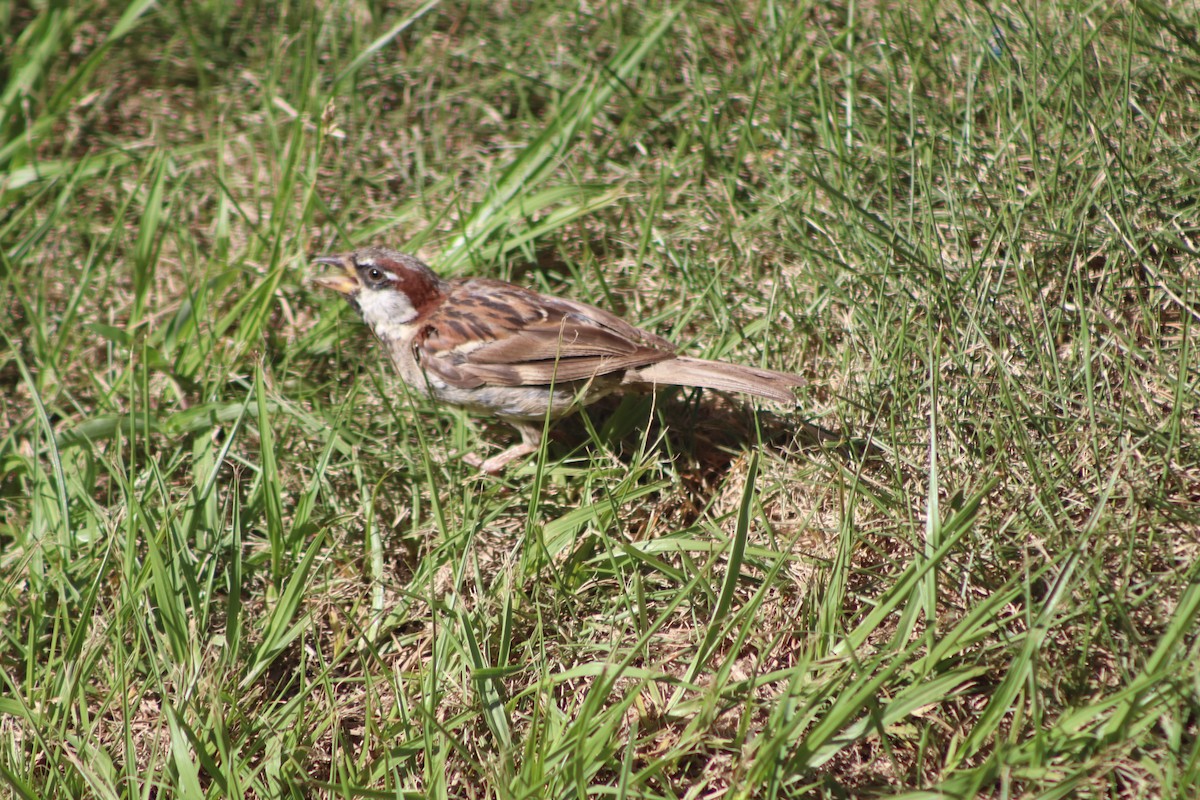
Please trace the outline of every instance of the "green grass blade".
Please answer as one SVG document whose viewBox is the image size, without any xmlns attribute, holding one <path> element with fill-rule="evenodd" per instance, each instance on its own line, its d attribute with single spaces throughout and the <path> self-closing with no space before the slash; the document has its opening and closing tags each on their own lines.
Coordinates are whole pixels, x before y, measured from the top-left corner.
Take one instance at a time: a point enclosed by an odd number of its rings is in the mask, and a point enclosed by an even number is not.
<svg viewBox="0 0 1200 800">
<path fill-rule="evenodd" d="M 242 681 L 242 687 L 252 684 L 299 634 L 306 619 L 295 620 L 302 605 L 308 585 L 310 572 L 323 544 L 324 537 L 319 533 L 312 541 L 301 559 L 289 573 L 284 584 L 278 600 L 270 610 L 264 622 L 261 640 L 250 657 L 246 674 Z"/>
<path fill-rule="evenodd" d="M 444 269 L 452 270 L 466 259 L 470 251 L 486 242 L 490 234 L 521 215 L 520 196 L 542 182 L 556 162 L 563 158 L 575 139 L 621 84 L 659 43 L 674 23 L 682 9 L 682 5 L 666 10 L 638 36 L 631 39 L 603 68 L 599 77 L 583 79 L 564 99 L 541 133 L 508 165 L 493 186 L 487 198 L 477 205 L 463 222 L 459 234 L 444 247 L 438 261 Z"/>
</svg>

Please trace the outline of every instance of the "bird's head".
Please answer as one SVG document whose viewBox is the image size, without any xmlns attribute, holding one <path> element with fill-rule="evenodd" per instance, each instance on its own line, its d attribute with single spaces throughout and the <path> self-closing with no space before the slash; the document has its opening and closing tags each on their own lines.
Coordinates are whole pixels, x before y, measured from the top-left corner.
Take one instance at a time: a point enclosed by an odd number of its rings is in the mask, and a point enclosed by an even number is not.
<svg viewBox="0 0 1200 800">
<path fill-rule="evenodd" d="M 358 309 L 367 323 L 383 338 L 388 338 L 393 329 L 408 325 L 444 299 L 448 284 L 419 259 L 387 248 L 371 247 L 348 253 L 315 257 L 312 262 L 336 267 L 341 271 L 313 279 L 317 285 L 339 293 Z"/>
</svg>

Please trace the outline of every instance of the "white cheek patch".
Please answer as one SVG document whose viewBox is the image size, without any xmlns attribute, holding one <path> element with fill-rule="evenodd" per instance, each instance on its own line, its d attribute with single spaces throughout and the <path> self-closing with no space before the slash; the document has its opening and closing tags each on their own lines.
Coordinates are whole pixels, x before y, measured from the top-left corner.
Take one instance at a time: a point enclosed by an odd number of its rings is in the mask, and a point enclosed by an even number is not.
<svg viewBox="0 0 1200 800">
<path fill-rule="evenodd" d="M 407 324 L 416 317 L 417 313 L 407 296 L 400 292 L 386 291 L 362 290 L 355 299 L 364 320 L 380 338 L 392 339 L 401 337 L 405 333 Z"/>
</svg>

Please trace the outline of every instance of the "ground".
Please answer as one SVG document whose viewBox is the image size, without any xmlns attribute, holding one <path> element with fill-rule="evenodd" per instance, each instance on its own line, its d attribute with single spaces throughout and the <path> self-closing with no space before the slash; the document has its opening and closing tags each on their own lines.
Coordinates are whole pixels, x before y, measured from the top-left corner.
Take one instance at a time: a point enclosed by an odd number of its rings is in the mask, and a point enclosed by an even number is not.
<svg viewBox="0 0 1200 800">
<path fill-rule="evenodd" d="M 1200 792 L 1198 643 L 1200 511 L 1197 6 L 1192 2 L 970 6 L 935 3 L 652 3 L 110 2 L 0 3 L 0 782 L 12 797 L 931 797 L 1188 797 Z M 349 306 L 311 284 L 313 255 L 371 244 L 413 251 L 443 274 L 496 277 L 604 306 L 700 355 L 795 372 L 809 380 L 792 408 L 688 390 L 608 401 L 558 426 L 545 450 L 495 478 L 476 474 L 459 457 L 510 445 L 508 427 L 408 395 Z"/>
</svg>

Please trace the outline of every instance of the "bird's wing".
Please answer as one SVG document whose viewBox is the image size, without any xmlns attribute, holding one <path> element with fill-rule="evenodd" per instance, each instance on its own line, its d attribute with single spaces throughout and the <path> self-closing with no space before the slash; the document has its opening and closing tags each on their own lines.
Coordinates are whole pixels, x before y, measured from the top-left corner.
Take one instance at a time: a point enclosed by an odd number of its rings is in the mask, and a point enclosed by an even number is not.
<svg viewBox="0 0 1200 800">
<path fill-rule="evenodd" d="M 674 347 L 662 338 L 627 323 L 610 313 L 586 304 L 555 298 L 497 281 L 473 280 L 456 285 L 449 298 L 425 320 L 414 344 L 421 365 L 455 387 L 472 388 L 487 384 L 502 386 L 527 386 L 585 380 L 674 358 Z"/>
</svg>

